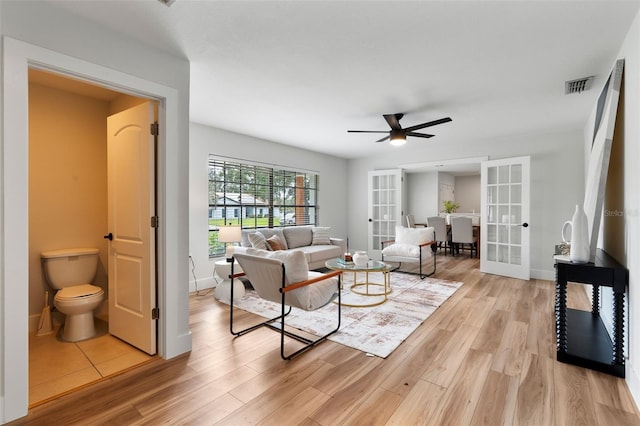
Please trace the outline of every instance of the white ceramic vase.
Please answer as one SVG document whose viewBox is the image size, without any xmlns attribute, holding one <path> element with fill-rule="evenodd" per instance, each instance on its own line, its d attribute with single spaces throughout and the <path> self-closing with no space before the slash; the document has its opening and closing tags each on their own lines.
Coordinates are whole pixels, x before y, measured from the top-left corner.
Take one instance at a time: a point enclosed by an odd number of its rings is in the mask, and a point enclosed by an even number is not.
<svg viewBox="0 0 640 426">
<path fill-rule="evenodd" d="M 574 263 L 587 263 L 590 259 L 590 247 L 588 231 L 588 223 L 586 215 L 581 205 L 577 204 L 574 214 L 570 223 L 571 227 L 571 235 L 570 260 Z"/>
<path fill-rule="evenodd" d="M 356 251 L 354 255 L 353 256 L 353 261 L 356 266 L 365 266 L 368 262 L 369 259 L 368 255 L 366 251 Z"/>
</svg>

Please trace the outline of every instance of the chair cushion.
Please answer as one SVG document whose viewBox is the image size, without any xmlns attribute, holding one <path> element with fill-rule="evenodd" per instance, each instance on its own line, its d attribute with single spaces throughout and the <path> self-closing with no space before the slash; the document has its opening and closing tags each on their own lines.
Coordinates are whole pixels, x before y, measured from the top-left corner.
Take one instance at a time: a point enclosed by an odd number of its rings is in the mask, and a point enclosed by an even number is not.
<svg viewBox="0 0 640 426">
<path fill-rule="evenodd" d="M 337 293 L 338 287 L 338 277 L 332 277 L 323 281 L 317 282 L 312 284 L 292 291 L 286 295 L 286 304 L 306 310 L 315 310 L 325 305 L 331 301 Z M 308 280 L 324 274 L 310 270 Z"/>
<path fill-rule="evenodd" d="M 265 236 L 260 232 L 255 232 L 248 235 L 248 238 L 251 244 L 251 247 L 263 250 L 269 250 L 270 248 L 267 243 Z"/>
<path fill-rule="evenodd" d="M 331 245 L 330 236 L 331 227 L 313 227 L 312 230 L 313 237 L 312 241 L 312 245 Z"/>
<path fill-rule="evenodd" d="M 417 258 L 420 256 L 420 248 L 418 245 L 402 243 L 394 243 L 384 248 L 382 251 L 383 256 L 387 257 L 390 256 L 402 257 Z"/>
<path fill-rule="evenodd" d="M 414 228 L 409 228 L 400 226 L 396 226 L 395 244 L 400 243 L 414 245 L 419 245 L 434 240 L 434 231 L 432 227 Z"/>
</svg>

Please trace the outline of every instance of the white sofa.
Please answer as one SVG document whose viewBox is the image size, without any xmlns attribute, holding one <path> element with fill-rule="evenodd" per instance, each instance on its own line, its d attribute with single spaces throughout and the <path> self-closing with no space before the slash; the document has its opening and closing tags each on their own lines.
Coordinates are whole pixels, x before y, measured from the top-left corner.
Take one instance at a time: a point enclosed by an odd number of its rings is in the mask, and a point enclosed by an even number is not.
<svg viewBox="0 0 640 426">
<path fill-rule="evenodd" d="M 290 226 L 292 227 L 268 228 L 261 228 L 242 231 L 242 239 L 240 247 L 235 247 L 235 252 L 240 253 L 246 253 L 248 248 L 252 248 L 272 250 L 268 242 L 266 246 L 262 244 L 262 240 L 273 239 L 274 234 L 279 241 L 284 243 L 283 250 L 298 250 L 304 252 L 310 270 L 318 269 L 324 267 L 327 260 L 333 259 L 342 256 L 346 251 L 346 239 L 329 237 L 330 228 L 325 227 L 303 226 Z M 249 236 L 256 233 L 262 234 L 258 238 Z"/>
</svg>

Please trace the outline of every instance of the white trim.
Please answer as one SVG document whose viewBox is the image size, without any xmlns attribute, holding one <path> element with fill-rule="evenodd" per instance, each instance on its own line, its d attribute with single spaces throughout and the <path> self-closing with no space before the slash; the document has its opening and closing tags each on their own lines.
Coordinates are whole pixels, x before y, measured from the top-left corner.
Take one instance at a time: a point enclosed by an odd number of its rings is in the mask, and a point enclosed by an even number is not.
<svg viewBox="0 0 640 426">
<path fill-rule="evenodd" d="M 1 421 L 9 421 L 26 415 L 28 406 L 28 214 L 28 158 L 28 70 L 29 66 L 53 70 L 131 94 L 159 101 L 159 121 L 165 132 L 161 133 L 158 143 L 158 213 L 164 220 L 158 234 L 158 298 L 162 315 L 158 324 L 158 354 L 167 359 L 191 350 L 191 334 L 179 329 L 179 305 L 173 302 L 181 299 L 179 282 L 184 281 L 177 262 L 169 263 L 166 259 L 178 259 L 180 252 L 175 214 L 166 206 L 175 206 L 179 195 L 179 190 L 166 184 L 176 180 L 179 172 L 174 160 L 179 144 L 178 90 L 14 39 L 3 37 L 3 102 L 13 106 L 3 110 L 4 140 L 2 214 L 4 237 L 1 248 L 3 266 L 2 277 L 4 296 L 2 301 L 3 329 L 2 386 L 5 392 L 0 409 Z M 3 183 L 11 182 L 10 186 Z"/>
</svg>

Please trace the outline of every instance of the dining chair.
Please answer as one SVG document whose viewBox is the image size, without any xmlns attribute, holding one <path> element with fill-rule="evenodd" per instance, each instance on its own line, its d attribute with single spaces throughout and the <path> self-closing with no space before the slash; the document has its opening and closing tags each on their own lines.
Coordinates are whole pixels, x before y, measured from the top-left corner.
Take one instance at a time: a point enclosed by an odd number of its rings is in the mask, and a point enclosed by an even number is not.
<svg viewBox="0 0 640 426">
<path fill-rule="evenodd" d="M 438 243 L 438 247 L 441 247 L 444 243 L 445 255 L 446 255 L 447 248 L 450 248 L 450 237 L 447 229 L 446 222 L 445 218 L 437 216 L 427 218 L 427 226 L 432 227 L 435 233 L 435 239 Z"/>
<path fill-rule="evenodd" d="M 406 216 L 407 226 L 409 228 L 414 228 L 416 227 L 414 215 L 410 214 Z"/>
<path fill-rule="evenodd" d="M 477 239 L 473 232 L 472 219 L 469 217 L 452 217 L 451 222 L 452 240 L 451 238 L 452 246 L 457 247 L 459 243 L 464 250 L 465 243 L 469 245 L 471 258 L 474 256 L 474 249 L 477 256 Z"/>
</svg>

